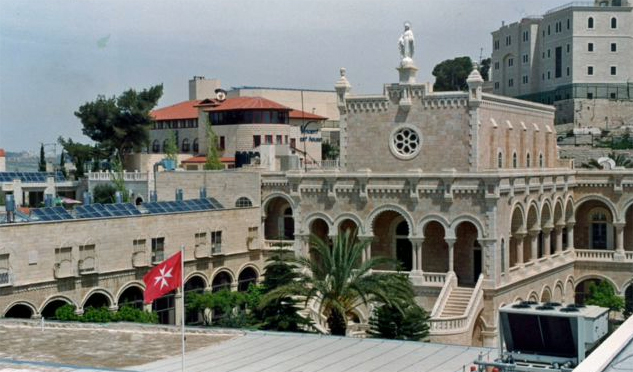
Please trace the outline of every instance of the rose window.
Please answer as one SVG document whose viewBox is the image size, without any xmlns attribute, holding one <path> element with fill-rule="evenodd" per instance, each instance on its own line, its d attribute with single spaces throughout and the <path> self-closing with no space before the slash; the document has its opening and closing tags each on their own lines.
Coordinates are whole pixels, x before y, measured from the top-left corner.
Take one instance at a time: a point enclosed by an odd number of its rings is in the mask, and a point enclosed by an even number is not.
<svg viewBox="0 0 633 372">
<path fill-rule="evenodd" d="M 407 159 L 415 157 L 419 152 L 421 148 L 421 136 L 417 128 L 407 125 L 396 128 L 392 133 L 390 147 L 393 154 L 398 158 Z"/>
</svg>

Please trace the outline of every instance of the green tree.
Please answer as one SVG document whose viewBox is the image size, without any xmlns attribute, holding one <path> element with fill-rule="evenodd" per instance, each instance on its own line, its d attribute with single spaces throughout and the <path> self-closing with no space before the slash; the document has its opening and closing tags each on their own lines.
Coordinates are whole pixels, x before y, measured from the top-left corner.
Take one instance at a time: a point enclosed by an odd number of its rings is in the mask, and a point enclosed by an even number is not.
<svg viewBox="0 0 633 372">
<path fill-rule="evenodd" d="M 487 81 L 489 80 L 489 73 L 491 62 L 491 58 L 486 58 L 481 61 L 479 69 L 481 75 L 484 80 Z"/>
<path fill-rule="evenodd" d="M 209 325 L 213 324 L 224 327 L 235 328 L 251 327 L 257 323 L 247 310 L 249 301 L 253 301 L 258 302 L 258 300 L 253 300 L 253 297 L 257 298 L 257 295 L 250 295 L 240 292 L 232 292 L 225 289 L 220 291 L 211 293 L 189 293 L 187 299 L 187 311 L 190 313 L 201 313 L 205 314 L 207 309 L 213 311 L 213 319 L 204 318 L 205 325 Z"/>
<path fill-rule="evenodd" d="M 616 295 L 613 287 L 606 280 L 602 280 L 597 286 L 594 282 L 590 284 L 589 289 L 590 294 L 588 299 L 586 300 L 586 304 L 599 306 L 608 308 L 612 311 L 620 311 L 624 309 L 624 299 Z"/>
<path fill-rule="evenodd" d="M 208 145 L 206 158 L 206 162 L 204 166 L 204 170 L 221 170 L 225 168 L 221 161 L 220 158 L 217 144 L 218 144 L 217 136 L 213 130 L 211 121 L 207 119 L 206 125 L 207 145 Z"/>
<path fill-rule="evenodd" d="M 307 304 L 314 299 L 319 306 L 319 312 L 326 317 L 331 334 L 336 335 L 345 335 L 348 319 L 357 307 L 371 303 L 392 305 L 398 308 L 413 296 L 412 288 L 407 277 L 391 275 L 370 274 L 370 271 L 384 264 L 394 264 L 394 261 L 386 258 L 374 257 L 362 262 L 361 257 L 368 243 L 367 241 L 359 242 L 349 230 L 337 236 L 331 244 L 313 235 L 311 242 L 311 257 L 292 258 L 294 263 L 300 272 L 297 279 L 291 283 L 279 287 L 265 295 L 262 300 L 263 306 L 276 299 L 295 295 L 302 296 Z"/>
<path fill-rule="evenodd" d="M 123 202 L 129 202 L 129 194 L 125 186 L 124 171 L 121 159 L 117 156 L 112 163 L 113 179 L 112 181 L 116 190 L 116 191 L 120 192 L 122 196 Z"/>
<path fill-rule="evenodd" d="M 333 159 L 338 159 L 340 150 L 339 151 L 339 147 L 335 145 L 328 142 L 322 142 L 322 159 L 325 160 L 330 159 L 335 160 Z"/>
<path fill-rule="evenodd" d="M 297 300 L 289 296 L 274 299 L 262 306 L 252 307 L 253 311 L 253 315 L 259 320 L 259 328 L 267 330 L 298 332 L 309 328 L 311 322 L 301 316 L 298 312 Z M 281 249 L 267 260 L 267 264 L 264 269 L 262 286 L 262 296 L 282 286 L 292 283 L 297 277 L 292 265 L 288 261 L 283 252 Z"/>
<path fill-rule="evenodd" d="M 456 57 L 458 58 L 443 61 L 435 66 L 432 73 L 436 78 L 434 86 L 434 91 L 458 91 L 467 89 L 467 85 L 466 80 L 473 68 L 473 65 L 470 57 Z"/>
<path fill-rule="evenodd" d="M 139 150 L 146 146 L 149 141 L 149 130 L 152 120 L 150 112 L 156 105 L 162 95 L 163 89 L 162 84 L 138 92 L 132 89 L 125 91 L 117 97 L 107 98 L 101 94 L 95 101 L 84 103 L 75 113 L 83 125 L 83 133 L 90 138 L 101 145 L 106 151 L 109 158 L 113 155 L 122 155 L 126 149 Z"/>
<path fill-rule="evenodd" d="M 105 184 L 99 184 L 93 188 L 93 195 L 94 203 L 107 204 L 114 203 L 115 199 L 115 194 L 117 190 L 115 186 L 109 182 Z"/>
<path fill-rule="evenodd" d="M 67 171 L 65 165 L 66 161 L 65 160 L 65 152 L 63 151 L 61 152 L 60 161 L 60 172 L 66 177 L 68 176 Z"/>
<path fill-rule="evenodd" d="M 69 137 L 67 140 L 60 136 L 58 139 L 58 143 L 62 146 L 64 150 L 68 155 L 76 168 L 75 173 L 75 177 L 78 179 L 84 176 L 85 169 L 84 168 L 84 163 L 92 159 L 95 153 L 95 150 L 93 146 L 79 143 L 75 142 Z"/>
<path fill-rule="evenodd" d="M 376 309 L 369 320 L 370 330 L 368 333 L 374 337 L 379 338 L 420 341 L 428 337 L 429 323 L 428 325 L 429 316 L 427 312 L 413 301 L 413 298 L 409 303 L 402 306 L 402 311 L 393 306 L 388 305 L 384 305 Z"/>
<path fill-rule="evenodd" d="M 176 131 L 175 130 L 170 132 L 166 142 L 164 151 L 167 159 L 172 160 L 177 163 L 178 147 L 176 135 Z"/>
<path fill-rule="evenodd" d="M 46 170 L 46 162 L 45 155 L 44 146 L 42 143 L 40 150 L 40 156 L 38 166 L 38 171 L 43 172 L 47 171 Z"/>
<path fill-rule="evenodd" d="M 607 156 L 615 162 L 615 166 L 620 167 L 629 168 L 633 168 L 633 159 L 629 158 L 626 154 L 617 154 L 614 152 L 610 152 Z M 603 169 L 602 165 L 600 165 L 596 159 L 591 159 L 586 163 L 582 163 L 581 166 L 582 168 L 597 169 Z"/>
</svg>

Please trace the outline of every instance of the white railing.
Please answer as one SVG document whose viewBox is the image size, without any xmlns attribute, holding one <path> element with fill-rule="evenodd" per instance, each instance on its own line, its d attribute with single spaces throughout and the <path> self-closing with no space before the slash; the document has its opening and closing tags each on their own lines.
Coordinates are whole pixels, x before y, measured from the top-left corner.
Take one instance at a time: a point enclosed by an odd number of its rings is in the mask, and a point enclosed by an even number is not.
<svg viewBox="0 0 633 372">
<path fill-rule="evenodd" d="M 451 292 L 453 288 L 457 287 L 457 278 L 454 272 L 448 272 L 445 277 L 445 282 L 443 287 L 439 295 L 431 312 L 430 317 L 438 317 L 447 302 Z"/>
<path fill-rule="evenodd" d="M 448 274 L 446 273 L 423 272 L 423 285 L 426 286 L 443 286 L 446 282 Z"/>
<path fill-rule="evenodd" d="M 294 240 L 271 240 L 267 239 L 265 240 L 264 241 L 264 249 L 272 250 L 283 249 L 292 250 L 294 245 Z"/>
<path fill-rule="evenodd" d="M 483 275 L 480 275 L 476 285 L 470 298 L 464 315 L 445 318 L 431 317 L 430 322 L 430 331 L 431 335 L 444 334 L 452 334 L 461 333 L 467 331 L 475 318 L 483 308 L 483 292 L 482 288 L 483 282 Z"/>
<path fill-rule="evenodd" d="M 112 172 L 88 172 L 88 179 L 91 181 L 109 181 L 113 180 L 116 174 Z M 123 181 L 148 181 L 148 174 L 145 172 L 129 172 L 123 171 Z"/>
<path fill-rule="evenodd" d="M 585 250 L 575 249 L 577 260 L 587 260 L 608 261 L 612 261 L 614 258 L 614 250 L 597 250 L 591 249 Z"/>
<path fill-rule="evenodd" d="M 328 160 L 314 161 L 310 161 L 306 162 L 305 167 L 308 169 L 338 169 L 339 167 L 339 160 L 337 159 L 326 159 Z"/>
</svg>

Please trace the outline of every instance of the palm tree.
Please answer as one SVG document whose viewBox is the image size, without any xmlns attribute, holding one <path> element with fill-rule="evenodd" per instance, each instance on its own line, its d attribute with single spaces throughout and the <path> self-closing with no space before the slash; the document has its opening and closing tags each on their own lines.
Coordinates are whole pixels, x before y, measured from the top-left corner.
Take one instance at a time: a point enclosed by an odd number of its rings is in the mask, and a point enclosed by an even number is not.
<svg viewBox="0 0 633 372">
<path fill-rule="evenodd" d="M 331 244 L 315 236 L 311 238 L 311 252 L 314 257 L 299 257 L 292 260 L 301 273 L 296 280 L 272 291 L 265 296 L 262 302 L 265 304 L 277 298 L 291 295 L 302 296 L 305 300 L 306 305 L 312 300 L 319 304 L 319 312 L 326 317 L 331 334 L 344 336 L 346 332 L 347 322 L 354 309 L 362 305 L 375 304 L 386 304 L 395 307 L 402 312 L 401 305 L 410 303 L 413 298 L 413 291 L 407 276 L 399 274 L 371 274 L 371 270 L 386 263 L 395 262 L 387 258 L 375 257 L 362 262 L 360 256 L 370 242 L 357 240 L 355 234 L 348 230 L 335 238 Z"/>
<path fill-rule="evenodd" d="M 611 152 L 607 156 L 615 162 L 615 166 L 620 167 L 629 168 L 633 168 L 633 160 L 628 157 L 627 155 L 623 154 L 616 154 L 615 152 Z M 586 163 L 584 163 L 580 166 L 584 168 L 597 169 L 603 169 L 602 165 L 598 163 L 597 159 L 591 159 Z"/>
</svg>

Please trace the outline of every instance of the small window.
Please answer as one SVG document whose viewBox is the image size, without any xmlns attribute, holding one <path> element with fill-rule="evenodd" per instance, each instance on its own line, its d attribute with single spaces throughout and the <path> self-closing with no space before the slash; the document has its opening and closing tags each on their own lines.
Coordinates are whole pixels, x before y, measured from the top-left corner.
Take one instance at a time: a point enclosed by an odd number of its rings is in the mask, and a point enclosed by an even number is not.
<svg viewBox="0 0 633 372">
<path fill-rule="evenodd" d="M 539 154 L 539 167 L 542 168 L 544 167 L 544 159 L 543 154 Z"/>
<path fill-rule="evenodd" d="M 152 263 L 159 263 L 163 261 L 164 259 L 164 237 L 159 237 L 161 238 L 152 238 L 152 251 L 151 253 Z"/>
<path fill-rule="evenodd" d="M 154 140 L 152 146 L 152 152 L 155 153 L 159 153 L 160 151 L 160 144 L 158 140 Z"/>
<path fill-rule="evenodd" d="M 220 150 L 224 150 L 225 148 L 225 136 L 219 136 L 219 141 L 218 145 Z"/>
<path fill-rule="evenodd" d="M 252 207 L 252 203 L 250 199 L 246 197 L 242 197 L 238 198 L 235 204 L 235 205 L 237 208 L 241 208 Z"/>
<path fill-rule="evenodd" d="M 587 95 L 587 99 L 593 99 L 593 97 L 594 97 L 592 92 L 588 92 Z"/>
<path fill-rule="evenodd" d="M 513 168 L 517 168 L 518 167 L 518 163 L 517 154 L 515 153 L 513 153 L 512 162 L 513 160 Z"/>
<path fill-rule="evenodd" d="M 265 135 L 265 144 L 269 145 L 273 143 L 273 136 L 271 135 Z"/>
<path fill-rule="evenodd" d="M 593 52 L 594 50 L 594 44 L 592 43 L 588 43 L 587 48 L 588 52 Z"/>
<path fill-rule="evenodd" d="M 611 26 L 612 29 L 616 29 L 617 27 L 617 18 L 613 17 L 612 17 L 610 22 Z"/>
<path fill-rule="evenodd" d="M 199 151 L 199 145 L 198 140 L 196 137 L 193 142 L 193 151 L 194 153 L 198 153 Z"/>
<path fill-rule="evenodd" d="M 522 78 L 522 82 L 523 84 L 527 84 L 528 82 L 528 76 L 526 75 L 525 74 Z"/>
<path fill-rule="evenodd" d="M 611 52 L 617 52 L 617 45 L 616 43 L 612 43 L 611 42 L 610 47 Z"/>
<path fill-rule="evenodd" d="M 551 28 L 549 24 L 547 27 L 547 35 L 549 36 L 551 33 Z"/>
<path fill-rule="evenodd" d="M 569 53 L 570 53 L 570 44 L 567 44 L 566 47 L 566 52 Z"/>
<path fill-rule="evenodd" d="M 547 74 L 547 79 L 550 80 L 551 78 L 551 71 L 548 71 Z"/>
<path fill-rule="evenodd" d="M 282 143 L 283 139 L 283 136 L 281 135 L 276 135 L 276 142 L 274 143 L 278 144 L 282 144 L 283 142 Z"/>
<path fill-rule="evenodd" d="M 593 66 L 588 66 L 587 69 L 587 75 L 592 76 L 594 73 Z"/>
<path fill-rule="evenodd" d="M 495 62 L 494 65 L 495 70 L 498 70 L 499 68 L 499 62 Z"/>
<path fill-rule="evenodd" d="M 551 58 L 551 51 L 549 48 L 547 51 L 547 58 Z"/>
<path fill-rule="evenodd" d="M 508 67 L 512 67 L 513 65 L 513 58 L 509 58 L 508 61 Z"/>
<path fill-rule="evenodd" d="M 499 89 L 500 85 L 499 86 L 499 82 L 495 82 L 494 85 L 494 89 Z"/>
<path fill-rule="evenodd" d="M 614 76 L 617 75 L 617 67 L 615 66 L 610 66 L 610 75 Z"/>
<path fill-rule="evenodd" d="M 186 153 L 190 151 L 190 145 L 189 140 L 185 138 L 182 142 L 182 152 Z"/>
<path fill-rule="evenodd" d="M 567 67 L 566 70 L 566 75 L 569 76 L 570 76 L 570 67 Z"/>
<path fill-rule="evenodd" d="M 570 29 L 570 25 L 571 25 L 570 19 L 567 19 L 567 29 L 569 30 Z"/>
<path fill-rule="evenodd" d="M 253 138 L 253 147 L 255 148 L 260 146 L 261 144 L 261 135 L 254 135 Z"/>
<path fill-rule="evenodd" d="M 615 100 L 617 98 L 616 93 L 612 92 L 610 94 L 610 98 L 611 100 Z"/>
<path fill-rule="evenodd" d="M 526 156 L 526 167 L 530 168 L 529 167 L 531 166 L 531 158 L 529 152 Z"/>
<path fill-rule="evenodd" d="M 514 83 L 513 79 L 509 79 L 508 82 L 508 87 L 513 87 Z"/>
<path fill-rule="evenodd" d="M 207 243 L 207 235 L 204 231 L 200 233 L 195 233 L 194 238 L 194 246 L 197 252 L 198 251 L 203 251 L 206 249 Z"/>
<path fill-rule="evenodd" d="M 211 242 L 212 254 L 217 254 L 222 252 L 222 231 L 214 231 L 212 232 L 211 233 Z"/>
<path fill-rule="evenodd" d="M 587 28 L 589 29 L 593 29 L 594 27 L 594 19 L 593 17 L 589 17 L 587 21 Z"/>
<path fill-rule="evenodd" d="M 502 152 L 498 152 L 497 163 L 498 168 L 502 168 L 503 166 L 503 156 Z"/>
</svg>

